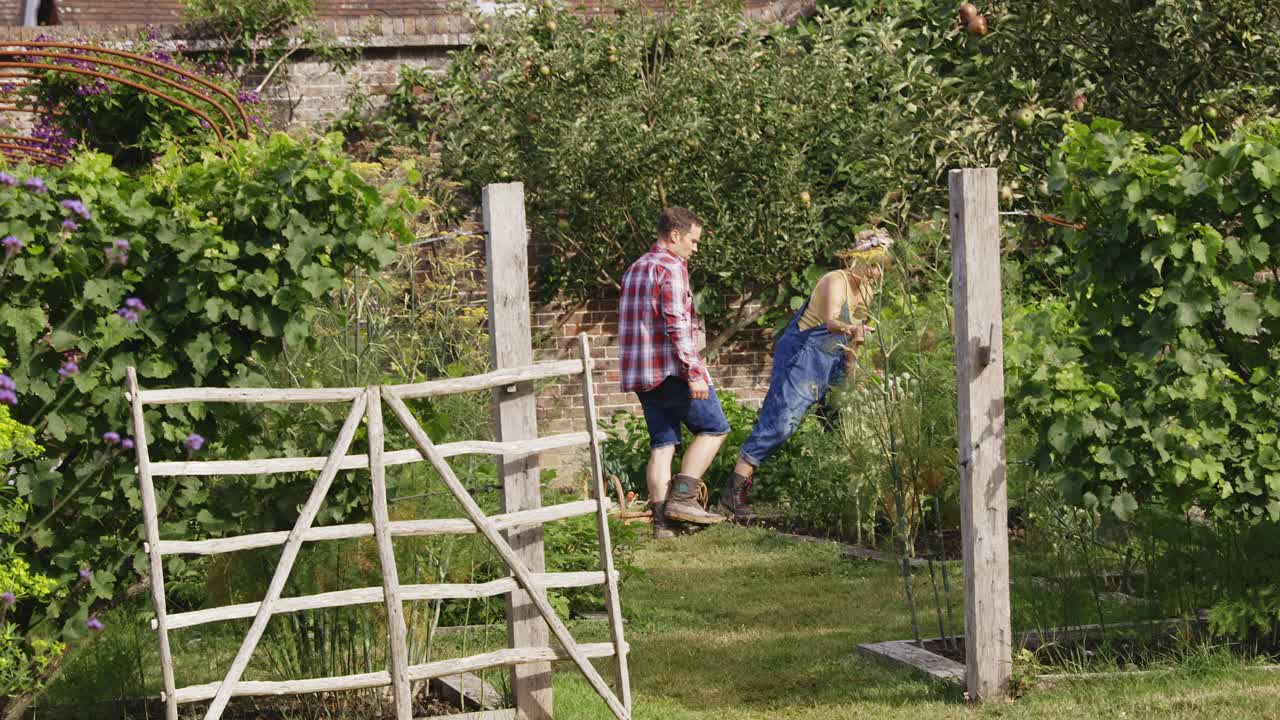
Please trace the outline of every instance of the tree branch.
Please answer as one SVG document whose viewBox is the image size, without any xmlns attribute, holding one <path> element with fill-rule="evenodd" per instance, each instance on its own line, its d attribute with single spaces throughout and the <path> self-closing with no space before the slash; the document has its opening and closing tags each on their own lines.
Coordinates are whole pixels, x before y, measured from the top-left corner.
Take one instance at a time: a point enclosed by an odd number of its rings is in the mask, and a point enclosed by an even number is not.
<svg viewBox="0 0 1280 720">
<path fill-rule="evenodd" d="M 767 313 L 768 309 L 766 304 L 752 305 L 758 297 L 759 292 L 753 292 L 743 299 L 733 321 L 723 330 L 709 341 L 704 352 L 708 359 L 716 357 L 721 347 L 746 327 Z"/>
<path fill-rule="evenodd" d="M 256 87 L 254 93 L 261 93 L 288 59 L 304 46 L 301 43 L 294 45 L 277 60 L 268 71 L 261 82 Z"/>
</svg>

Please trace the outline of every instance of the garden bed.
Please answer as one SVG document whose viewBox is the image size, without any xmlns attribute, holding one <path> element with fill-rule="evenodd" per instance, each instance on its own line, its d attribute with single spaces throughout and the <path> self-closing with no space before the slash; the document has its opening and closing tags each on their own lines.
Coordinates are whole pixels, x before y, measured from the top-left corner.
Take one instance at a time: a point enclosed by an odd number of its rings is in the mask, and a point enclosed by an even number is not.
<svg viewBox="0 0 1280 720">
<path fill-rule="evenodd" d="M 1109 625 L 1104 635 L 1102 626 L 1094 625 L 1025 632 L 1020 635 L 1017 648 L 1030 650 L 1035 656 L 1034 666 L 1039 677 L 1050 680 L 1143 672 L 1174 657 L 1179 650 L 1186 647 L 1187 638 L 1177 631 L 1187 625 L 1184 620 L 1168 620 L 1151 623 L 1120 623 Z M 903 640 L 858 645 L 858 653 L 910 668 L 926 676 L 945 682 L 965 683 L 965 637 L 923 639 L 920 647 L 913 640 Z M 1274 663 L 1280 663 L 1280 643 L 1255 648 L 1255 653 Z M 1202 620 L 1193 622 L 1197 638 L 1206 629 Z M 1280 665 L 1261 666 L 1275 671 Z"/>
</svg>

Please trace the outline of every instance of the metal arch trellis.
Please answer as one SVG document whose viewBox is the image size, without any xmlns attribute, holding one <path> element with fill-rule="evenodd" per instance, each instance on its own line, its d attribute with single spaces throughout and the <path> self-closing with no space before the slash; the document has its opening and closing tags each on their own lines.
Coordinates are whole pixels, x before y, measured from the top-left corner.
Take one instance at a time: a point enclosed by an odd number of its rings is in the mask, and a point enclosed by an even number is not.
<svg viewBox="0 0 1280 720">
<path fill-rule="evenodd" d="M 142 54 L 85 44 L 48 41 L 0 42 L 0 85 L 0 96 L 11 94 L 43 79 L 43 72 L 63 72 L 127 86 L 181 108 L 202 120 L 220 140 L 251 135 L 252 129 L 248 114 L 236 96 L 224 88 L 183 68 Z M 0 155 L 12 160 L 32 160 L 54 165 L 64 164 L 69 158 L 65 151 L 46 138 L 9 134 L 0 137 Z M 13 100 L 0 103 L 0 113 L 22 113 L 40 116 L 61 114 L 60 108 L 29 106 Z M 149 79 L 171 90 L 167 92 L 122 76 L 126 74 Z M 215 122 L 209 113 L 196 106 L 197 102 L 212 108 L 226 123 Z"/>
</svg>

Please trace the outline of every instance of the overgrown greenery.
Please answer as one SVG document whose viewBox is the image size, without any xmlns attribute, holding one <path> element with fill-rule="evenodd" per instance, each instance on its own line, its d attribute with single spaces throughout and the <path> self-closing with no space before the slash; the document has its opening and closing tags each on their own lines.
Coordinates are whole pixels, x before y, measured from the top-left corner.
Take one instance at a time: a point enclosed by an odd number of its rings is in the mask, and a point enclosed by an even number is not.
<svg viewBox="0 0 1280 720">
<path fill-rule="evenodd" d="M 793 31 L 744 20 L 736 7 L 718 4 L 683 10 L 660 22 L 644 12 L 626 12 L 604 21 L 587 21 L 551 6 L 505 16 L 495 23 L 477 18 L 476 44 L 458 53 L 445 76 L 406 70 L 386 116 L 363 129 L 385 133 L 387 146 L 439 141 L 443 172 L 476 190 L 486 183 L 520 178 L 526 185 L 532 233 L 547 240 L 553 249 L 539 275 L 544 292 L 586 299 L 617 283 L 622 271 L 653 239 L 652 219 L 665 204 L 689 205 L 705 217 L 711 230 L 693 269 L 698 305 L 716 329 L 711 350 L 764 313 L 774 320 L 810 285 L 815 262 L 851 242 L 851 233 L 876 212 L 896 216 L 925 197 L 936 198 L 935 182 L 945 167 L 1000 155 L 990 135 L 959 132 L 968 122 L 989 125 L 982 98 L 957 92 L 904 25 L 863 12 L 831 11 Z M 954 32 L 928 38 L 929 45 L 955 42 Z"/>
<path fill-rule="evenodd" d="M 32 570 L 76 591 L 17 606 L 8 618 L 21 632 L 75 643 L 93 628 L 89 614 L 120 600 L 146 562 L 139 542 L 140 502 L 133 467 L 128 406 L 122 389 L 126 366 L 136 367 L 142 383 L 172 386 L 265 384 L 266 368 L 286 346 L 306 347 L 320 306 L 354 268 L 374 270 L 393 257 L 395 244 L 404 241 L 413 201 L 399 190 L 380 191 L 356 175 L 334 137 L 311 143 L 276 135 L 261 143 L 250 141 L 200 152 L 193 162 L 172 150 L 150 171 L 134 177 L 114 167 L 107 155 L 82 153 L 64 170 L 9 169 L 0 179 L 0 235 L 6 237 L 0 339 L 18 395 L 14 415 L 33 425 L 46 452 L 40 458 L 17 458 L 10 466 L 10 480 L 23 506 L 22 525 L 4 544 L 30 562 Z M 255 436 L 261 420 L 220 405 L 156 408 L 147 414 L 152 459 L 180 459 L 196 453 L 245 457 L 262 451 Z M 278 496 L 279 490 L 246 482 L 233 493 L 196 480 L 160 486 L 163 532 L 191 529 L 191 521 L 216 529 L 220 518 L 240 518 L 251 525 L 270 517 L 253 496 Z M 327 513 L 340 518 L 355 504 L 339 486 Z M 173 578 L 183 577 L 183 559 L 174 556 L 166 567 Z"/>
<path fill-rule="evenodd" d="M 1055 473 L 1069 496 L 1078 498 L 1087 492 L 1125 518 L 1141 503 L 1158 502 L 1181 512 L 1196 507 L 1218 520 L 1280 522 L 1280 451 L 1274 426 L 1280 357 L 1269 338 L 1280 330 L 1280 297 L 1271 270 L 1280 259 L 1280 245 L 1272 226 L 1280 209 L 1270 195 L 1280 173 L 1280 122 L 1266 120 L 1248 124 L 1229 139 L 1215 143 L 1193 127 L 1178 146 L 1155 145 L 1144 135 L 1105 121 L 1070 126 L 1058 175 L 1066 208 L 1090 227 L 1064 239 L 1077 270 L 1068 281 L 1070 324 L 1016 360 L 1024 364 L 1028 381 L 1020 386 L 1019 409 L 1038 420 L 1040 470 Z M 1043 313 L 1036 320 L 1043 327 L 1053 319 Z"/>
</svg>

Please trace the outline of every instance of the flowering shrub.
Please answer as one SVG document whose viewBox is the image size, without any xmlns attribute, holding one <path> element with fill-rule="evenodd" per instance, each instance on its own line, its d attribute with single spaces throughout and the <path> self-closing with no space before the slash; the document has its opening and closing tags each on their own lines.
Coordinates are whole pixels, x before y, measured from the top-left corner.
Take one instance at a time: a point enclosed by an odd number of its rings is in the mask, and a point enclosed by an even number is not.
<svg viewBox="0 0 1280 720">
<path fill-rule="evenodd" d="M 0 697 L 33 689 L 38 686 L 41 672 L 62 649 L 62 644 L 48 636 L 25 638 L 12 619 L 59 591 L 59 584 L 48 576 L 32 572 L 29 562 L 19 554 L 11 543 L 0 544 Z M 16 421 L 10 415 L 10 407 L 18 404 L 20 387 L 8 374 L 0 374 L 0 430 L 0 458 L 6 467 L 16 459 L 34 457 L 42 450 L 33 440 L 34 432 L 32 428 Z M 27 518 L 29 505 L 18 497 L 14 486 L 7 484 L 0 485 L 0 535 L 9 538 L 19 535 Z M 4 369 L 6 361 L 0 356 L 0 370 Z"/>
<path fill-rule="evenodd" d="M 76 591 L 29 604 L 17 588 L 19 636 L 32 627 L 53 628 L 66 643 L 101 628 L 90 615 L 116 601 L 144 565 L 129 409 L 121 388 L 127 366 L 136 367 L 143 383 L 180 386 L 265 384 L 262 368 L 288 344 L 299 348 L 311 342 L 310 323 L 330 292 L 354 269 L 375 270 L 395 255 L 395 245 L 409 236 L 403 220 L 413 201 L 398 189 L 387 196 L 353 172 L 336 136 L 312 143 L 277 134 L 262 143 L 246 140 L 188 163 L 168 152 L 147 173 L 134 177 L 116 168 L 105 154 L 84 153 L 63 170 L 6 169 L 10 181 L 0 182 L 0 237 L 12 237 L 0 262 L 0 348 L 14 363 L 0 384 L 0 413 L 12 413 L 34 427 L 45 456 L 14 458 L 9 491 L 21 508 L 21 521 L 5 530 L 3 545 L 29 560 L 32 572 Z M 256 417 L 232 407 L 171 406 L 147 412 L 149 438 L 154 459 L 179 459 L 216 448 L 246 455 Z M 243 493 L 213 496 L 208 483 L 193 482 L 159 489 L 160 514 L 208 519 L 220 514 L 216 503 L 262 508 Z M 181 570 L 182 558 L 172 558 L 169 571 Z"/>
</svg>

